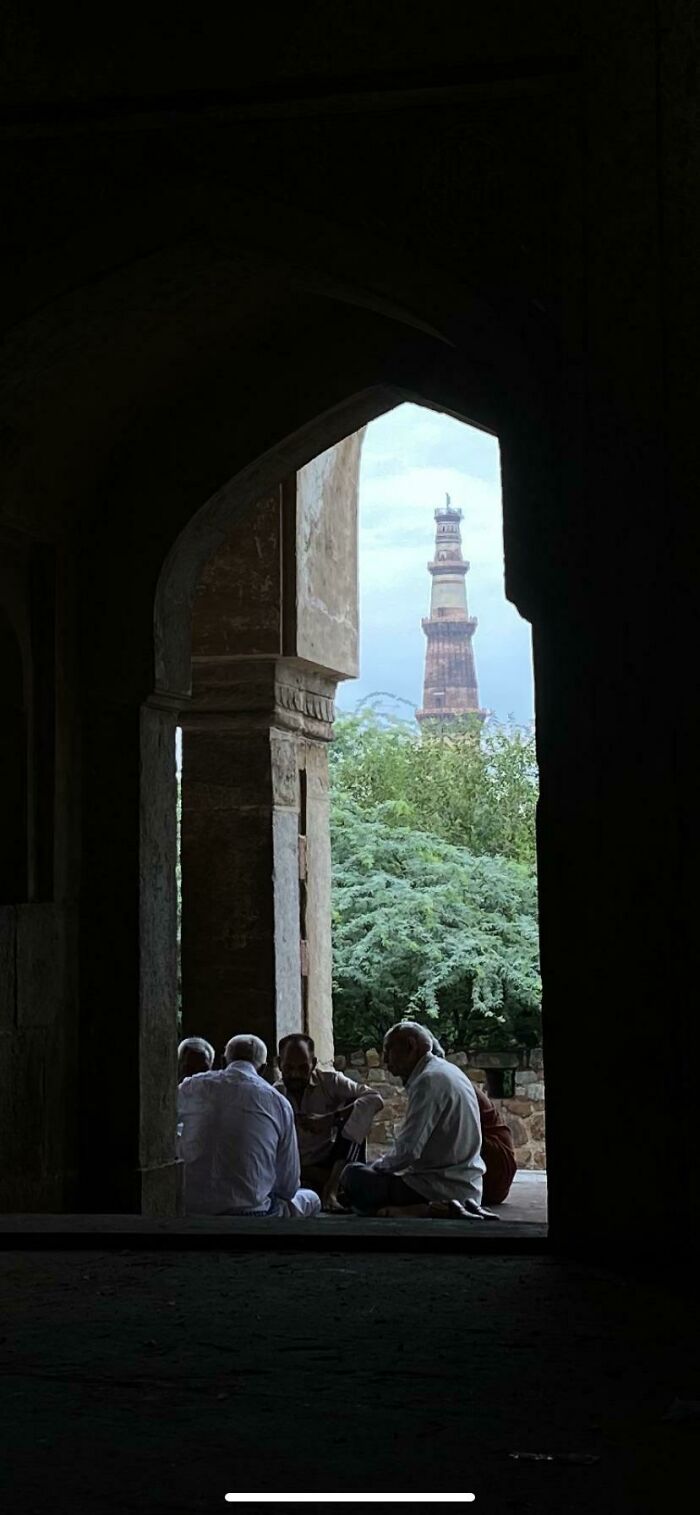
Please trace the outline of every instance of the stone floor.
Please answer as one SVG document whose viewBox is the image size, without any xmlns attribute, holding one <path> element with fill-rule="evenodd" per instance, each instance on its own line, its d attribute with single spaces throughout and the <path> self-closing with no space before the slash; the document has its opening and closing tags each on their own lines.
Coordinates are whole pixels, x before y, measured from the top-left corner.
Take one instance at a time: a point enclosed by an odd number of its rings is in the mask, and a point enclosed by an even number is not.
<svg viewBox="0 0 700 1515">
<path fill-rule="evenodd" d="M 475 1510 L 493 1515 L 602 1515 L 695 1507 L 687 1491 L 696 1484 L 699 1375 L 697 1306 L 651 1281 L 633 1283 L 623 1274 L 549 1256 L 437 1250 L 437 1228 L 417 1222 L 435 1243 L 416 1253 L 397 1235 L 394 1250 L 371 1251 L 366 1241 L 350 1252 L 333 1228 L 322 1251 L 302 1245 L 302 1227 L 288 1226 L 285 1251 L 260 1247 L 260 1232 L 243 1251 L 203 1234 L 199 1251 L 184 1250 L 178 1238 L 142 1238 L 136 1247 L 115 1232 L 111 1251 L 66 1235 L 61 1250 L 36 1231 L 32 1251 L 6 1232 L 0 1260 L 0 1491 L 13 1515 L 70 1511 L 74 1515 L 191 1515 L 225 1509 L 224 1492 L 404 1491 L 476 1493 Z"/>
<path fill-rule="evenodd" d="M 508 1198 L 496 1211 L 501 1221 L 507 1224 L 511 1224 L 524 1222 L 544 1226 L 547 1220 L 547 1177 L 545 1171 L 520 1170 L 516 1175 Z"/>
<path fill-rule="evenodd" d="M 455 1221 L 365 1219 L 355 1215 L 341 1216 L 324 1215 L 302 1222 L 212 1217 L 189 1217 L 177 1220 L 162 1220 L 126 1215 L 0 1215 L 0 1247 L 11 1246 L 19 1235 L 30 1245 L 45 1245 L 50 1238 L 91 1246 L 98 1234 L 106 1247 L 128 1240 L 145 1246 L 155 1236 L 174 1242 L 193 1243 L 215 1237 L 238 1246 L 245 1240 L 248 1245 L 259 1246 L 264 1237 L 293 1246 L 314 1243 L 325 1247 L 330 1240 L 354 1246 L 371 1242 L 383 1247 L 389 1235 L 413 1244 L 433 1246 L 438 1238 L 464 1240 L 474 1244 L 543 1241 L 547 1233 L 547 1204 L 546 1173 L 521 1170 L 516 1176 L 508 1200 L 494 1210 L 494 1222 L 477 1220 Z"/>
</svg>

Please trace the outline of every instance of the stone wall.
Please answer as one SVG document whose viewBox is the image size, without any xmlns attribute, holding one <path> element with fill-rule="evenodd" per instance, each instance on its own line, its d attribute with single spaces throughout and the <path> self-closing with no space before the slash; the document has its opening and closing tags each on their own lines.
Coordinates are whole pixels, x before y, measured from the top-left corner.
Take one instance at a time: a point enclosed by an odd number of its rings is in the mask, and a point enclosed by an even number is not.
<svg viewBox="0 0 700 1515">
<path fill-rule="evenodd" d="M 512 1132 L 518 1168 L 544 1170 L 546 1166 L 545 1141 L 545 1096 L 541 1048 L 534 1048 L 529 1057 L 529 1066 L 516 1069 L 514 1076 L 514 1093 L 512 1098 L 493 1098 L 493 1102 L 502 1112 Z M 376 1047 L 335 1056 L 335 1066 L 352 1079 L 375 1086 L 384 1098 L 384 1108 L 372 1129 L 368 1150 L 370 1160 L 379 1156 L 389 1148 L 404 1117 L 406 1096 L 400 1081 L 387 1073 Z M 448 1055 L 448 1061 L 463 1069 L 466 1075 L 486 1091 L 486 1069 L 470 1062 L 466 1051 L 456 1051 Z"/>
</svg>

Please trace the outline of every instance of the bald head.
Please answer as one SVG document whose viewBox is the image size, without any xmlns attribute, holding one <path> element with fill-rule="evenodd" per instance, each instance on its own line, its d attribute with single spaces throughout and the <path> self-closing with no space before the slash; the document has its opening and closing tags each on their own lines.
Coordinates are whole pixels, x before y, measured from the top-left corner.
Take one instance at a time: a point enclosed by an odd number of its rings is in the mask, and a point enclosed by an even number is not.
<svg viewBox="0 0 700 1515">
<path fill-rule="evenodd" d="M 427 1053 L 432 1050 L 433 1038 L 431 1034 L 424 1026 L 412 1021 L 401 1021 L 390 1029 L 384 1040 L 384 1062 L 390 1073 L 401 1078 L 404 1085 L 417 1065 Z"/>
</svg>

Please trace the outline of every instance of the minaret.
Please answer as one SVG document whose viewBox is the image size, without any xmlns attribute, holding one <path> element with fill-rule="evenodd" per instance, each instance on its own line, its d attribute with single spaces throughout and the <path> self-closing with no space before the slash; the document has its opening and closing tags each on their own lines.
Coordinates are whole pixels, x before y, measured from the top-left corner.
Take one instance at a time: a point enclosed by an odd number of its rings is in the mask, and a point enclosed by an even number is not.
<svg viewBox="0 0 700 1515">
<path fill-rule="evenodd" d="M 460 525 L 462 511 L 451 506 L 450 496 L 446 494 L 446 506 L 435 510 L 436 538 L 434 559 L 426 565 L 432 577 L 430 616 L 422 619 L 422 627 L 427 639 L 423 700 L 423 708 L 417 711 L 418 722 L 449 721 L 475 714 L 482 721 L 488 712 L 480 708 L 472 639 L 478 620 L 468 614 L 465 579 L 470 565 L 462 558 Z"/>
</svg>

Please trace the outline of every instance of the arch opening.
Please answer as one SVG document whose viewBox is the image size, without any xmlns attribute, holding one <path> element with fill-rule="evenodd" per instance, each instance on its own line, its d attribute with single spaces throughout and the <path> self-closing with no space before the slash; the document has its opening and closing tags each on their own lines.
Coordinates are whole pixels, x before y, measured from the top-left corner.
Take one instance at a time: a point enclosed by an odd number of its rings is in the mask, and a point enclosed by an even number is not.
<svg viewBox="0 0 700 1515">
<path fill-rule="evenodd" d="M 348 613 L 357 582 L 355 532 L 361 432 L 346 432 L 351 416 L 367 422 L 400 406 L 408 397 L 395 391 L 378 390 L 358 398 L 258 462 L 204 506 L 171 549 L 160 576 L 155 611 L 156 690 L 143 709 L 143 793 L 166 777 L 169 800 L 162 815 L 172 876 L 181 868 L 181 1033 L 205 1036 L 220 1052 L 231 1031 L 233 1002 L 246 1003 L 245 1030 L 262 1034 L 273 1047 L 289 1030 L 313 1033 L 323 1065 L 333 1066 L 331 990 L 327 744 L 331 735 L 336 685 L 357 675 L 357 624 Z M 141 936 L 151 982 L 158 969 L 151 950 L 156 936 L 160 942 L 162 1002 L 174 1004 L 178 979 L 177 888 L 160 895 L 171 917 L 170 929 Z M 181 835 L 173 779 L 178 728 L 182 744 Z M 347 521 L 338 538 L 338 478 L 344 477 Z M 303 558 L 313 543 L 322 544 L 306 582 Z M 327 438 L 341 433 L 322 453 L 313 452 L 315 434 Z M 155 743 L 147 735 L 157 727 L 166 740 Z M 435 706 L 444 706 L 446 694 L 435 691 Z M 338 582 L 339 563 L 345 567 L 344 589 Z M 141 871 L 148 894 L 149 867 Z M 154 846 L 146 826 L 143 842 Z"/>
</svg>

